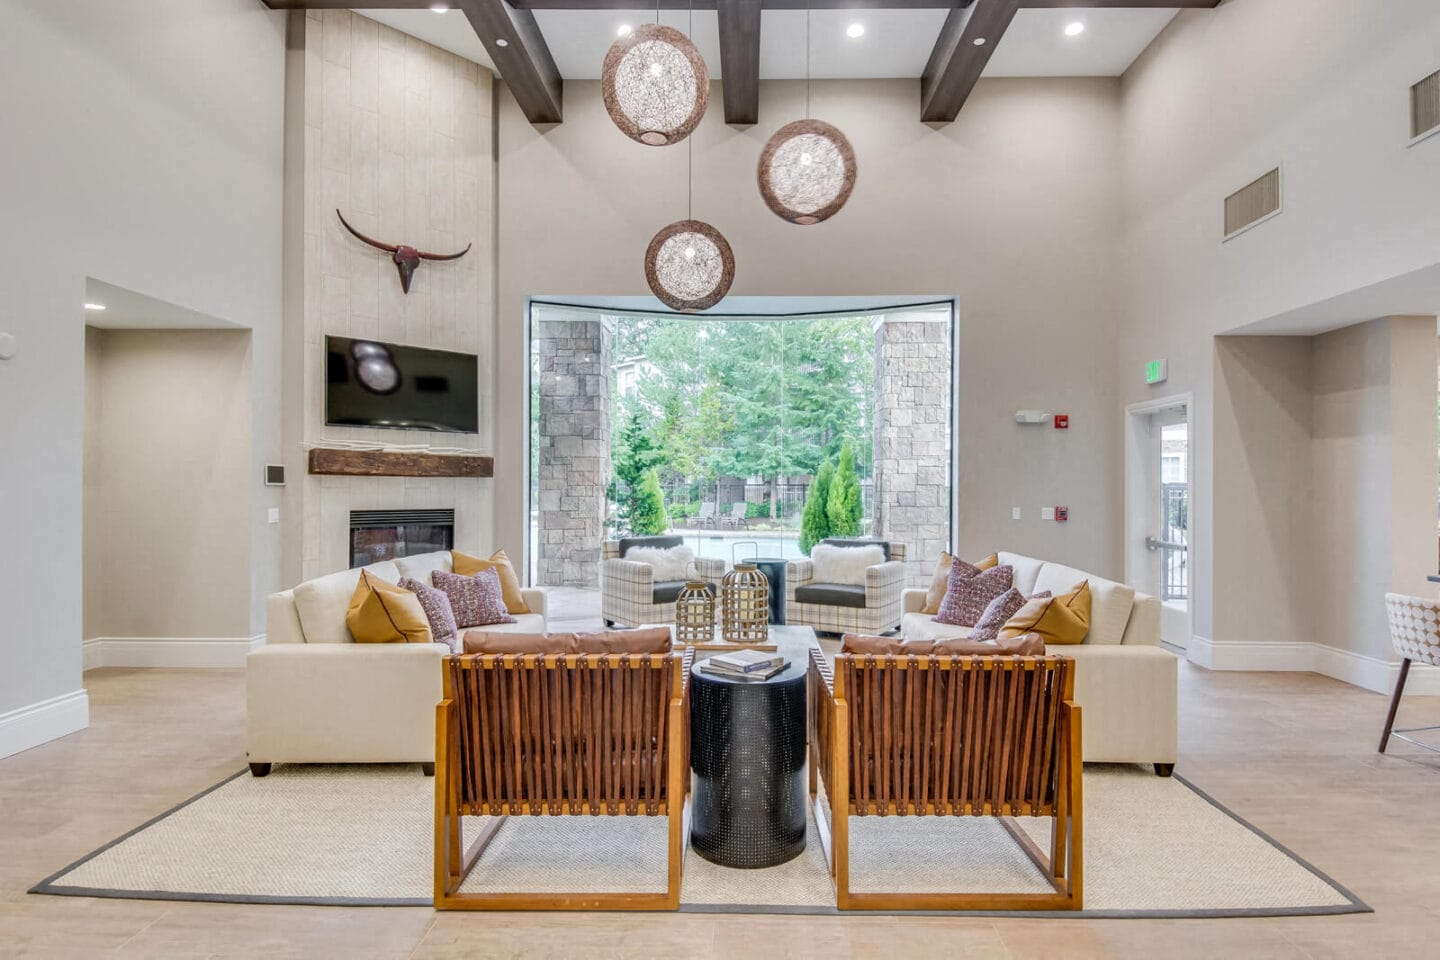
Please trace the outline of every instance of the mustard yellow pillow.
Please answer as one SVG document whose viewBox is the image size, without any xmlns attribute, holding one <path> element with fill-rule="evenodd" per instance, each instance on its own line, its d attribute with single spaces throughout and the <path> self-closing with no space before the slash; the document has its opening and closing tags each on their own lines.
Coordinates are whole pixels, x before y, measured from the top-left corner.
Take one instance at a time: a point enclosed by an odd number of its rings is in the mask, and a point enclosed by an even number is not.
<svg viewBox="0 0 1440 960">
<path fill-rule="evenodd" d="M 1069 645 L 1082 643 L 1088 633 L 1091 610 L 1091 596 L 1088 580 L 1076 585 L 1070 592 L 1060 596 L 1032 598 L 1000 628 L 999 638 L 1003 640 L 1013 639 L 1029 632 L 1040 634 L 1046 644 Z"/>
<path fill-rule="evenodd" d="M 504 549 L 497 551 L 487 560 L 465 554 L 452 549 L 452 560 L 454 572 L 459 575 L 472 576 L 492 568 L 496 569 L 502 589 L 502 594 L 507 610 L 511 614 L 527 614 L 531 612 L 523 598 L 519 578 Z"/>
<path fill-rule="evenodd" d="M 382 580 L 363 570 L 349 606 L 346 623 L 356 643 L 431 643 L 432 636 L 427 617 L 418 597 L 413 592 Z"/>
<path fill-rule="evenodd" d="M 954 556 L 943 551 L 934 572 L 921 613 L 932 616 L 938 613 L 940 605 L 945 595 L 953 565 Z M 998 554 L 992 554 L 973 565 L 979 572 L 998 566 Z"/>
</svg>

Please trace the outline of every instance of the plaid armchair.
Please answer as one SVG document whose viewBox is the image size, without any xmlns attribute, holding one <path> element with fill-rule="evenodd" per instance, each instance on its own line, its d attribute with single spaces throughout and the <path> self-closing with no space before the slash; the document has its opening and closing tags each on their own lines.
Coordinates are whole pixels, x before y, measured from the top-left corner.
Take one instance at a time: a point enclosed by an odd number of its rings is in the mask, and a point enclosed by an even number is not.
<svg viewBox="0 0 1440 960">
<path fill-rule="evenodd" d="M 602 616 L 607 626 L 619 625 L 628 626 L 671 624 L 675 619 L 675 602 L 685 580 L 655 581 L 652 567 L 648 564 L 622 559 L 630 547 L 668 548 L 683 545 L 683 536 L 652 536 L 606 540 L 603 545 L 601 576 Z M 713 592 L 718 596 L 718 585 L 725 572 L 725 563 L 722 559 L 698 557 L 694 561 L 698 577 L 711 584 Z"/>
<path fill-rule="evenodd" d="M 880 634 L 898 629 L 903 615 L 903 594 L 906 582 L 905 545 L 883 541 L 828 539 L 822 543 L 839 546 L 876 544 L 884 548 L 887 560 L 866 570 L 866 582 L 864 587 L 814 582 L 813 562 L 807 558 L 789 561 L 786 572 L 786 620 L 788 624 L 809 625 L 818 632 Z"/>
</svg>

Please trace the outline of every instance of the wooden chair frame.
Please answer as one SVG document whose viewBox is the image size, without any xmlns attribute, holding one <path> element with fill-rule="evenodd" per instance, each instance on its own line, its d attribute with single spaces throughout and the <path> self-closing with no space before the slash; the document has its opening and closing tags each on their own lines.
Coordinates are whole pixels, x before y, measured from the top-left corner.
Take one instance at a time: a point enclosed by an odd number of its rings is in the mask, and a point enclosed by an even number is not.
<svg viewBox="0 0 1440 960">
<path fill-rule="evenodd" d="M 840 910 L 1080 910 L 1083 903 L 1083 856 L 1081 710 L 1073 701 L 1074 661 L 1064 657 L 884 656 L 839 654 L 833 667 L 820 650 L 810 651 L 810 796 Z M 856 892 L 850 890 L 849 818 L 868 815 L 995 816 L 1051 884 L 1053 894 Z M 1014 820 L 1018 816 L 1053 818 L 1048 857 Z M 817 790 L 822 778 L 833 824 L 828 827 Z"/>
<path fill-rule="evenodd" d="M 678 910 L 689 817 L 689 729 L 688 684 L 692 652 L 663 654 L 469 655 L 445 657 L 444 696 L 436 712 L 435 845 L 434 907 L 443 910 Z M 669 821 L 666 889 L 664 893 L 460 893 L 460 888 L 509 815 L 664 815 Z M 492 817 L 467 849 L 464 844 L 462 817 Z"/>
</svg>

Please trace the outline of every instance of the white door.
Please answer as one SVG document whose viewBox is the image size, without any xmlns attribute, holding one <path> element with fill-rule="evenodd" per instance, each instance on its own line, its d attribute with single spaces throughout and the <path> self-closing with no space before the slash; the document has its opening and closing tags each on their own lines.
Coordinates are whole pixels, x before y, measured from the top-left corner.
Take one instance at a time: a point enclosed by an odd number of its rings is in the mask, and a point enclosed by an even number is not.
<svg viewBox="0 0 1440 960">
<path fill-rule="evenodd" d="M 1193 471 L 1189 397 L 1133 405 L 1127 409 L 1126 482 L 1126 572 L 1128 581 L 1139 591 L 1159 597 L 1162 602 L 1161 640 L 1183 651 L 1191 634 L 1189 556 Z"/>
</svg>

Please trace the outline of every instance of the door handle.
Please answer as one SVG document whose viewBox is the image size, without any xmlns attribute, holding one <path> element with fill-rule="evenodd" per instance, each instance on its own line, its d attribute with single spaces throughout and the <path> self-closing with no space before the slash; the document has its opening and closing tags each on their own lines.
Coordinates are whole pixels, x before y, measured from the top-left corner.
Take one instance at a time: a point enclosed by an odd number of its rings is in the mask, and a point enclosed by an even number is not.
<svg viewBox="0 0 1440 960">
<path fill-rule="evenodd" d="M 1182 550 L 1187 548 L 1187 544 L 1159 540 L 1152 536 L 1147 536 L 1145 540 L 1146 549 L 1153 552 L 1162 548 L 1174 550 Z"/>
</svg>

